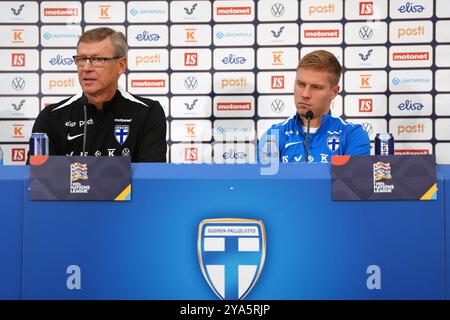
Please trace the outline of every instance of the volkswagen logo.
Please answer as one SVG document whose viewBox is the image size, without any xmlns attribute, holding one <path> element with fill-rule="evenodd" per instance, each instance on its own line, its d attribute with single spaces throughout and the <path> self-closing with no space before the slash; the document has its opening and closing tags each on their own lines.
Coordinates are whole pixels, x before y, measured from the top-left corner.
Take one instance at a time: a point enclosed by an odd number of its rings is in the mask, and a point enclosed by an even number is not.
<svg viewBox="0 0 450 320">
<path fill-rule="evenodd" d="M 13 88 L 14 89 L 18 91 L 24 89 L 25 85 L 25 80 L 23 78 L 19 77 L 15 77 L 12 81 L 11 84 Z"/>
<path fill-rule="evenodd" d="M 282 100 L 278 99 L 276 99 L 272 101 L 271 106 L 272 111 L 276 113 L 280 113 L 284 110 L 285 106 L 285 104 Z"/>
<path fill-rule="evenodd" d="M 365 122 L 361 124 L 363 128 L 369 136 L 373 133 L 373 128 L 371 124 L 366 122 Z"/>
<path fill-rule="evenodd" d="M 194 77 L 193 76 L 189 76 L 184 80 L 184 84 L 186 88 L 186 89 L 191 90 L 195 90 L 197 88 L 198 84 L 198 80 Z"/>
<path fill-rule="evenodd" d="M 271 10 L 272 15 L 276 17 L 281 17 L 285 12 L 285 8 L 283 4 L 280 3 L 276 3 L 272 5 Z"/>
<path fill-rule="evenodd" d="M 362 27 L 361 27 L 359 31 L 359 35 L 361 39 L 365 40 L 369 40 L 373 35 L 373 29 L 366 25 Z"/>
</svg>

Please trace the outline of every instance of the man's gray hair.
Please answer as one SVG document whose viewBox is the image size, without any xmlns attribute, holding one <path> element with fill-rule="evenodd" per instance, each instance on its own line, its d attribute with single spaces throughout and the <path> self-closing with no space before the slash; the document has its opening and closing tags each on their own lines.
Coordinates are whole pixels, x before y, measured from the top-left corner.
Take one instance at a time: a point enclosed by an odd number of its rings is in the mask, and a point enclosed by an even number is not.
<svg viewBox="0 0 450 320">
<path fill-rule="evenodd" d="M 82 42 L 87 43 L 98 42 L 103 40 L 107 38 L 110 38 L 112 42 L 114 50 L 116 56 L 125 57 L 127 56 L 128 48 L 127 40 L 125 36 L 122 32 L 114 31 L 116 30 L 106 27 L 100 27 L 98 28 L 92 29 L 82 34 L 78 41 L 77 45 Z"/>
</svg>

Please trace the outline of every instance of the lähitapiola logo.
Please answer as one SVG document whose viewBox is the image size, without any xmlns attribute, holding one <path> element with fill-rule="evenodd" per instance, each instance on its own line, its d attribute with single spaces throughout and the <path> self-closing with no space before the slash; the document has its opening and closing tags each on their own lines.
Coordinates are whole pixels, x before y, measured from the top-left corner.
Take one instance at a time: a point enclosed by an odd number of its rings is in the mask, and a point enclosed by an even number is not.
<svg viewBox="0 0 450 320">
<path fill-rule="evenodd" d="M 271 8 L 271 12 L 274 17 L 279 17 L 283 16 L 285 12 L 285 8 L 283 4 L 279 3 L 274 3 Z"/>
<path fill-rule="evenodd" d="M 392 79 L 392 83 L 395 85 L 397 85 L 402 81 L 398 78 L 396 77 Z"/>
<path fill-rule="evenodd" d="M 262 221 L 250 219 L 230 218 L 222 218 L 218 219 L 206 219 L 200 222 L 198 230 L 198 235 L 197 246 L 199 263 L 203 275 L 209 286 L 218 297 L 223 300 L 243 300 L 250 292 L 256 284 L 261 274 L 264 265 L 266 254 L 266 237 L 264 225 Z"/>
</svg>

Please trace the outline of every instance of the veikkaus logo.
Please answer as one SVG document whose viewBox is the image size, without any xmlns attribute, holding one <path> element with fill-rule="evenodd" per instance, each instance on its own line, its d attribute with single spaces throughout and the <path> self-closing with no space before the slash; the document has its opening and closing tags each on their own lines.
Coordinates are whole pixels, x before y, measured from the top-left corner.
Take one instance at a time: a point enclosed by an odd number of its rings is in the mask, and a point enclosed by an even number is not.
<svg viewBox="0 0 450 320">
<path fill-rule="evenodd" d="M 158 41 L 161 37 L 159 34 L 155 33 L 151 33 L 147 31 L 143 31 L 143 32 L 135 36 L 136 40 L 140 42 L 145 41 L 151 42 L 152 41 Z"/>
<path fill-rule="evenodd" d="M 408 99 L 398 105 L 397 108 L 401 111 L 419 111 L 423 109 L 424 107 L 424 105 L 423 104 L 418 102 L 414 102 L 411 100 Z"/>
<path fill-rule="evenodd" d="M 421 13 L 425 8 L 424 6 L 419 4 L 415 5 L 414 4 L 413 2 L 409 2 L 409 1 L 402 5 L 397 10 L 401 13 Z"/>
</svg>

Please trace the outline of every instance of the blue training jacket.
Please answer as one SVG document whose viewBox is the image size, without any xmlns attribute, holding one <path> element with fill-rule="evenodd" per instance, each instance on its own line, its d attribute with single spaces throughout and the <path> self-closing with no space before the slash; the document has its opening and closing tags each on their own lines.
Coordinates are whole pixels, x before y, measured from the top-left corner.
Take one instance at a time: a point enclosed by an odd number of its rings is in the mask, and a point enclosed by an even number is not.
<svg viewBox="0 0 450 320">
<path fill-rule="evenodd" d="M 309 162 L 319 162 L 326 163 L 331 162 L 331 155 L 370 155 L 370 141 L 367 134 L 361 125 L 349 123 L 338 117 L 334 117 L 329 113 L 322 116 L 322 123 L 315 133 L 310 133 L 309 142 Z M 305 162 L 305 144 L 306 134 L 303 129 L 298 112 L 294 115 L 281 123 L 273 125 L 262 137 L 259 142 L 258 159 L 269 157 L 275 152 L 279 154 L 279 158 L 280 162 Z"/>
</svg>

